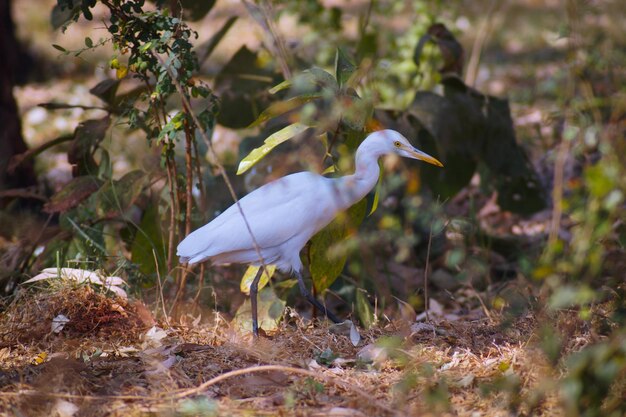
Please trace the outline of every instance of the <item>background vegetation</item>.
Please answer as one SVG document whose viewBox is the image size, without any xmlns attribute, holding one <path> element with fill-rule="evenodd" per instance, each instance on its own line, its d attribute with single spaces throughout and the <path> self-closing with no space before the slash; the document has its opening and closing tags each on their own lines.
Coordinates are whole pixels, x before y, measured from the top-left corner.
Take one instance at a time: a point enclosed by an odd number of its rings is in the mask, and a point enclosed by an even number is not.
<svg viewBox="0 0 626 417">
<path fill-rule="evenodd" d="M 382 163 L 384 175 L 375 192 L 313 238 L 302 254 L 314 289 L 334 309 L 374 331 L 402 319 L 414 324 L 433 319 L 440 330 L 447 321 L 485 319 L 506 338 L 509 330 L 529 326 L 519 342 L 539 352 L 546 369 L 538 386 L 504 360 L 498 376 L 470 385 L 483 393 L 504 393 L 506 408 L 515 413 L 549 413 L 557 409 L 567 415 L 623 415 L 626 390 L 625 173 L 624 17 L 626 10 L 619 2 L 545 1 L 499 2 L 380 1 L 202 2 L 59 0 L 57 4 L 12 4 L 19 44 L 1 44 L 13 57 L 3 68 L 3 103 L 15 103 L 0 110 L 4 120 L 23 122 L 0 136 L 3 149 L 0 224 L 0 280 L 7 310 L 24 302 L 22 282 L 45 268 L 75 267 L 123 277 L 132 296 L 145 302 L 163 324 L 215 309 L 245 327 L 245 266 L 181 268 L 174 249 L 183 237 L 259 185 L 296 170 L 310 170 L 332 176 L 350 173 L 354 150 L 369 131 L 393 127 L 446 165 L 443 170 L 387 157 Z M 266 316 L 274 304 L 296 306 L 304 318 L 314 314 L 299 299 L 295 281 L 276 276 L 264 290 Z M 449 411 L 460 388 L 441 378 L 421 392 L 425 400 Z M 433 377 L 427 366 L 411 366 L 412 356 L 394 358 L 405 372 L 396 389 L 409 396 L 419 380 Z M 266 330 L 274 330 L 282 317 L 271 316 Z M 381 344 L 399 348 L 397 336 Z"/>
</svg>

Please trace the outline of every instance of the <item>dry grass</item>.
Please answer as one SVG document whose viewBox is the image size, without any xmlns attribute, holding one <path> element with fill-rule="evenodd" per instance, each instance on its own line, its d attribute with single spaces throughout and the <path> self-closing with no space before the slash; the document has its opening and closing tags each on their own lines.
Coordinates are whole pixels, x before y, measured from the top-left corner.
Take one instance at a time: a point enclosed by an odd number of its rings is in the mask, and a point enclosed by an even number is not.
<svg viewBox="0 0 626 417">
<path fill-rule="evenodd" d="M 155 336 L 145 335 L 153 319 L 144 305 L 111 298 L 83 286 L 23 292 L 0 318 L 1 343 L 0 354 L 0 408 L 5 414 L 34 416 L 61 414 L 65 407 L 79 411 L 78 415 L 249 415 L 334 415 L 338 416 L 385 415 L 474 415 L 506 416 L 513 412 L 525 412 L 535 415 L 556 415 L 559 408 L 547 378 L 552 371 L 532 342 L 536 324 L 532 314 L 517 320 L 512 326 L 504 327 L 473 315 L 453 321 L 444 321 L 411 328 L 410 323 L 394 322 L 363 333 L 360 345 L 354 348 L 347 336 L 335 334 L 325 322 L 308 323 L 293 314 L 275 335 L 254 340 L 248 335 L 238 333 L 218 315 L 209 321 L 194 321 L 190 316 L 182 317 L 178 324 Z M 51 320 L 61 312 L 71 319 L 59 334 L 51 332 Z M 380 354 L 363 357 L 364 345 Z"/>
</svg>

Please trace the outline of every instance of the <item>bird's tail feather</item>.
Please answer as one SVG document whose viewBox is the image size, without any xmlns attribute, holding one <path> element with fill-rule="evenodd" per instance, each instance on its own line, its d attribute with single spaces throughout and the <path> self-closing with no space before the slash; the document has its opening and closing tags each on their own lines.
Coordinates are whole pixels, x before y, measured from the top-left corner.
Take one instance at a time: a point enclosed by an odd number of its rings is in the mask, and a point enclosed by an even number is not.
<svg viewBox="0 0 626 417">
<path fill-rule="evenodd" d="M 186 238 L 181 241 L 177 247 L 177 255 L 179 258 L 181 263 L 196 263 L 206 258 L 206 256 L 201 255 L 208 249 L 206 239 L 206 233 L 198 233 L 203 229 L 201 228 L 188 235 Z"/>
</svg>

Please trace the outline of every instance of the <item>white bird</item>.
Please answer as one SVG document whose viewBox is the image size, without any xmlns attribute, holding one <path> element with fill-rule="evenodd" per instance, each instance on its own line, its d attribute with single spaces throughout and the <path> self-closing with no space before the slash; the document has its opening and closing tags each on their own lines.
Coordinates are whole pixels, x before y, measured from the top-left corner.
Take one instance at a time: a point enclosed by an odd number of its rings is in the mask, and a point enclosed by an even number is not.
<svg viewBox="0 0 626 417">
<path fill-rule="evenodd" d="M 238 200 L 256 241 L 261 259 L 238 207 L 234 204 L 209 223 L 189 234 L 176 248 L 181 263 L 193 264 L 209 260 L 216 265 L 234 263 L 252 264 L 257 266 L 275 264 L 279 270 L 296 274 L 302 295 L 335 323 L 341 322 L 312 296 L 305 285 L 301 272 L 303 266 L 300 259 L 300 252 L 310 238 L 332 221 L 338 213 L 344 211 L 367 195 L 377 183 L 380 171 L 377 161 L 381 156 L 394 153 L 404 157 L 422 160 L 437 166 L 443 166 L 437 159 L 413 147 L 404 136 L 394 130 L 381 130 L 368 135 L 357 149 L 354 174 L 338 178 L 329 178 L 310 172 L 301 172 L 285 176 L 260 187 Z M 258 336 L 257 305 L 258 284 L 263 268 L 260 268 L 250 288 L 253 325 L 253 333 Z"/>
</svg>

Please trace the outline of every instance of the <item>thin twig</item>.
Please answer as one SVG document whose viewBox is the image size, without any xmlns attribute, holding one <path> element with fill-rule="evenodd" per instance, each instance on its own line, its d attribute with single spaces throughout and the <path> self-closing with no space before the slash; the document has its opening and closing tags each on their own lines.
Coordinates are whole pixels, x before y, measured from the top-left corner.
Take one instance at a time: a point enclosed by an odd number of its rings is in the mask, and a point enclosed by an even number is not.
<svg viewBox="0 0 626 417">
<path fill-rule="evenodd" d="M 396 414 L 396 410 L 382 403 L 372 394 L 352 385 L 343 382 L 336 377 L 304 369 L 278 365 L 260 365 L 228 372 L 220 375 L 209 380 L 194 388 L 166 393 L 160 396 L 116 395 L 106 395 L 102 396 L 69 394 L 59 393 L 47 393 L 39 391 L 0 392 L 0 397 L 11 397 L 28 395 L 42 397 L 71 399 L 94 400 L 122 400 L 155 401 L 168 401 L 182 399 L 203 392 L 208 388 L 230 378 L 253 373 L 268 372 L 281 372 L 306 376 L 315 379 L 321 379 L 326 382 L 334 385 L 347 391 L 351 391 L 375 407 L 390 414 Z"/>
<path fill-rule="evenodd" d="M 333 155 L 331 153 L 337 139 L 341 121 L 342 120 L 338 121 L 337 125 L 330 143 L 329 143 L 323 158 L 322 161 L 322 165 L 323 165 L 328 157 Z"/>
<path fill-rule="evenodd" d="M 503 2 L 496 0 L 492 0 L 488 8 L 482 24 L 475 39 L 466 71 L 465 78 L 465 83 L 470 86 L 474 86 L 477 77 L 481 54 L 485 43 L 492 29 L 493 17 L 495 13 Z"/>
<path fill-rule="evenodd" d="M 343 382 L 334 377 L 304 369 L 284 366 L 280 365 L 262 365 L 231 371 L 220 375 L 194 388 L 188 389 L 175 393 L 169 397 L 172 399 L 181 399 L 204 391 L 211 386 L 233 377 L 252 373 L 276 371 L 307 376 L 314 379 L 320 379 L 346 390 L 351 391 L 358 395 L 371 404 L 380 409 L 390 413 L 395 414 L 395 410 L 388 406 L 379 402 L 372 394 L 352 385 Z"/>
<path fill-rule="evenodd" d="M 253 233 L 249 222 L 244 212 L 230 180 L 214 149 L 211 141 L 204 130 L 191 106 L 188 98 L 179 81 L 172 72 L 169 66 L 166 66 L 163 59 L 152 50 L 153 55 L 167 71 L 172 81 L 180 95 L 183 103 L 189 110 L 189 114 L 192 118 L 201 136 L 207 145 L 212 157 L 220 172 L 220 174 L 224 180 L 230 194 L 236 205 L 252 241 L 256 252 L 262 266 L 265 268 L 266 264 L 262 255 L 260 247 Z"/>
<path fill-rule="evenodd" d="M 171 201 L 170 210 L 170 224 L 168 240 L 167 267 L 168 272 L 172 270 L 173 257 L 176 226 L 176 195 L 174 190 L 175 184 L 175 179 L 172 172 L 170 158 L 166 155 L 166 168 L 168 180 L 169 189 L 169 193 Z"/>
<path fill-rule="evenodd" d="M 367 8 L 366 13 L 361 26 L 360 28 L 361 38 L 365 35 L 365 32 L 369 24 L 375 1 L 376 0 L 370 0 Z"/>
<path fill-rule="evenodd" d="M 279 35 L 272 18 L 271 17 L 271 5 L 269 2 L 261 0 L 259 6 L 247 0 L 243 0 L 242 2 L 251 16 L 264 30 L 269 36 L 272 44 L 268 45 L 269 49 L 274 51 L 283 75 L 284 79 L 290 79 L 292 75 L 288 63 L 289 61 L 287 49 L 282 38 Z"/>
<path fill-rule="evenodd" d="M 433 231 L 433 227 L 431 222 L 429 233 L 429 237 L 428 241 L 427 250 L 426 260 L 424 272 L 424 297 L 425 309 L 426 321 L 430 324 L 429 309 L 428 285 L 429 271 L 429 263 L 431 248 Z"/>
<path fill-rule="evenodd" d="M 193 300 L 193 302 L 197 304 L 203 288 L 204 283 L 205 263 L 200 264 L 200 271 L 199 271 L 197 287 L 198 287 L 196 294 Z"/>
<path fill-rule="evenodd" d="M 169 317 L 166 311 L 162 285 L 161 278 L 158 261 L 156 254 L 156 252 L 153 247 L 152 251 L 156 267 L 157 279 L 158 279 L 157 283 L 158 291 L 162 306 L 163 316 L 164 314 L 164 319 L 169 328 L 171 326 L 169 321 Z"/>
<path fill-rule="evenodd" d="M 486 305 L 480 295 L 476 290 L 471 282 L 469 284 L 470 289 L 473 291 L 474 295 L 479 301 L 484 312 L 486 316 L 491 323 L 494 323 L 494 319 Z"/>
<path fill-rule="evenodd" d="M 74 135 L 73 134 L 69 135 L 64 135 L 43 144 L 39 146 L 29 149 L 22 153 L 13 156 L 10 160 L 7 169 L 8 173 L 14 173 L 17 167 L 25 161 L 31 159 L 35 156 L 44 151 L 59 144 L 70 141 L 74 139 Z"/>
<path fill-rule="evenodd" d="M 192 148 L 191 144 L 192 140 L 192 134 L 191 129 L 187 120 L 185 120 L 184 125 L 186 145 L 185 152 L 186 181 L 185 202 L 185 224 L 184 236 L 190 235 L 191 229 L 191 215 L 193 203 L 193 197 L 192 193 L 193 179 L 192 154 Z M 189 268 L 183 268 L 182 270 L 180 279 L 178 283 L 177 290 L 173 305 L 176 305 L 179 301 L 183 293 L 189 271 Z"/>
<path fill-rule="evenodd" d="M 570 140 L 562 140 L 558 147 L 558 149 L 554 164 L 554 180 L 552 196 L 553 203 L 547 249 L 552 250 L 559 237 L 563 208 L 564 176 L 565 165 L 568 157 L 570 146 Z"/>
<path fill-rule="evenodd" d="M 203 220 L 207 221 L 206 220 L 206 194 L 203 182 L 203 178 L 202 175 L 198 149 L 195 139 L 192 143 L 194 154 L 196 173 L 196 177 L 198 182 L 198 186 L 200 191 L 200 198 L 201 200 L 199 205 L 199 209 L 203 216 Z"/>
<path fill-rule="evenodd" d="M 186 173 L 186 203 L 185 232 L 185 236 L 191 232 L 191 215 L 193 203 L 193 197 L 192 193 L 193 181 L 192 154 L 192 133 L 187 120 L 184 124 L 185 129 L 186 147 L 185 151 Z"/>
</svg>

